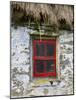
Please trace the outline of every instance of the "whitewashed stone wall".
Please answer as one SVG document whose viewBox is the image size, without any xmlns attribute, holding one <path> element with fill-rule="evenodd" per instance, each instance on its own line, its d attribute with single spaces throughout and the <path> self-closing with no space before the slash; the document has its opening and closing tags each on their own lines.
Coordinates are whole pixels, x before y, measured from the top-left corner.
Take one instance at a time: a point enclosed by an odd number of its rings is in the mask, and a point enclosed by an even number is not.
<svg viewBox="0 0 76 100">
<path fill-rule="evenodd" d="M 30 47 L 30 37 L 29 32 L 33 30 L 30 30 L 25 27 L 19 27 L 16 29 L 15 30 L 12 26 L 11 31 L 11 98 L 19 97 L 23 97 L 40 96 L 45 96 L 60 95 L 73 94 L 73 33 L 69 32 L 69 34 L 67 31 L 63 32 L 63 31 L 60 33 L 64 33 L 59 37 L 60 43 L 60 64 L 61 76 L 61 80 L 57 82 L 53 82 L 52 86 L 50 83 L 51 82 L 45 82 L 39 86 L 34 86 L 37 85 L 35 82 L 31 81 L 31 67 L 30 58 L 31 54 Z"/>
</svg>

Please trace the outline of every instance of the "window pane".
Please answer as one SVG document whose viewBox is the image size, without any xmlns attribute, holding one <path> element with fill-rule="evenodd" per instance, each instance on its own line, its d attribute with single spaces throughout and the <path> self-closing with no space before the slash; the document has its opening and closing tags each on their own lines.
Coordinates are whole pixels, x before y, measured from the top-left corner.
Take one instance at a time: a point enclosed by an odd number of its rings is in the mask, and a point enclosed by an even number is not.
<svg viewBox="0 0 76 100">
<path fill-rule="evenodd" d="M 38 60 L 36 62 L 36 73 L 44 73 L 44 61 Z"/>
<path fill-rule="evenodd" d="M 46 44 L 46 49 L 45 47 L 46 51 L 46 56 L 54 56 L 54 49 L 55 49 L 54 45 Z"/>
<path fill-rule="evenodd" d="M 55 64 L 53 60 L 49 61 L 51 60 L 47 61 L 46 62 L 46 72 L 54 72 L 54 70 Z"/>
<path fill-rule="evenodd" d="M 44 44 L 42 42 L 41 44 L 37 43 L 36 46 L 36 55 L 39 56 L 44 56 Z"/>
</svg>

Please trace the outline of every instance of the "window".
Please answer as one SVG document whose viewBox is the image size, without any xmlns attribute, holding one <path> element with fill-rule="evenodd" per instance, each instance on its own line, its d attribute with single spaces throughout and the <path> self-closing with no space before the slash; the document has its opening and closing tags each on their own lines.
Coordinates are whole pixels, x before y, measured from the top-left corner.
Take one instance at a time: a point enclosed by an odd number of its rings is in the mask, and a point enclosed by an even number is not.
<svg viewBox="0 0 76 100">
<path fill-rule="evenodd" d="M 33 76 L 36 77 L 50 77 L 48 76 L 52 77 L 56 77 L 56 39 L 51 39 L 49 40 L 41 40 L 43 41 L 37 40 L 33 40 L 33 62 L 34 60 L 33 65 Z"/>
</svg>

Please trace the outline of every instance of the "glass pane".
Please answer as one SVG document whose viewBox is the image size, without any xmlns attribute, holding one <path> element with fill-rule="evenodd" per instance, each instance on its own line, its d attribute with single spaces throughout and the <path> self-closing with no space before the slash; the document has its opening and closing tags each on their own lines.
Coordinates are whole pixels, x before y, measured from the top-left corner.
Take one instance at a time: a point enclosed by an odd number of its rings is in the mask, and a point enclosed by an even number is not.
<svg viewBox="0 0 76 100">
<path fill-rule="evenodd" d="M 51 60 L 47 61 L 46 62 L 46 72 L 54 72 L 54 68 L 55 64 L 54 65 L 55 62 L 53 60 L 49 61 Z"/>
<path fill-rule="evenodd" d="M 36 73 L 44 73 L 44 61 L 38 60 L 36 62 Z"/>
<path fill-rule="evenodd" d="M 54 45 L 46 44 L 46 56 L 54 56 L 54 52 L 55 46 Z"/>
<path fill-rule="evenodd" d="M 36 55 L 39 56 L 44 56 L 44 44 L 42 42 L 41 44 L 37 43 L 36 46 Z"/>
</svg>

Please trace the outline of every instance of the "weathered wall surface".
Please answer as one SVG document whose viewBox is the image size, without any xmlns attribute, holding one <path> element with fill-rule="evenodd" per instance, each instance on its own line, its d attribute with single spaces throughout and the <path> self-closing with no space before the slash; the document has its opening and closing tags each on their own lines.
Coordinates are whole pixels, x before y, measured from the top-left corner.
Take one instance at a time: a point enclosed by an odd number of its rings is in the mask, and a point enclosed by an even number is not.
<svg viewBox="0 0 76 100">
<path fill-rule="evenodd" d="M 25 27 L 18 27 L 17 29 L 11 28 L 11 96 L 12 98 L 17 97 L 22 97 L 39 96 L 43 96 L 56 95 L 60 95 L 73 94 L 73 33 L 69 33 L 69 35 L 67 31 L 64 32 L 64 34 L 60 35 L 59 39 L 60 41 L 60 64 L 61 76 L 61 80 L 58 82 L 54 82 L 51 86 L 50 82 L 46 82 L 42 83 L 41 84 L 40 86 L 36 86 L 38 83 L 31 81 L 31 73 L 30 75 L 31 71 L 30 58 L 31 54 L 30 49 L 30 36 L 29 34 L 30 30 Z M 63 33 L 62 31 L 61 33 Z"/>
</svg>

